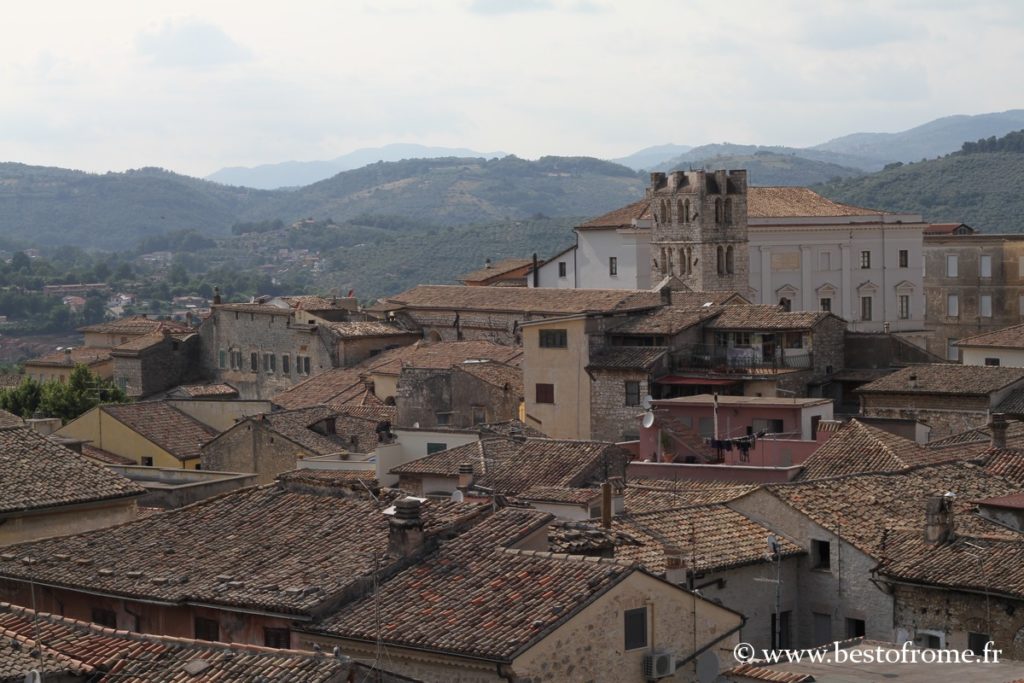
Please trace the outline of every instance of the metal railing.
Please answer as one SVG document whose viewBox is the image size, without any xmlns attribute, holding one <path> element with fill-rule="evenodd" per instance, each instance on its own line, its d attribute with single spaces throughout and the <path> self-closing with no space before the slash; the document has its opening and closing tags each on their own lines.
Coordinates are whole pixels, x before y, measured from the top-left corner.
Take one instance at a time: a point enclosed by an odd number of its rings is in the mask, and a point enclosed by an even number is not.
<svg viewBox="0 0 1024 683">
<path fill-rule="evenodd" d="M 779 370 L 784 369 L 811 369 L 813 365 L 813 353 L 797 349 L 784 349 L 776 347 L 767 351 L 761 347 L 723 347 L 699 344 L 695 344 L 680 349 L 672 354 L 672 371 L 701 370 L 726 373 L 741 373 L 748 370 L 763 369 Z"/>
</svg>

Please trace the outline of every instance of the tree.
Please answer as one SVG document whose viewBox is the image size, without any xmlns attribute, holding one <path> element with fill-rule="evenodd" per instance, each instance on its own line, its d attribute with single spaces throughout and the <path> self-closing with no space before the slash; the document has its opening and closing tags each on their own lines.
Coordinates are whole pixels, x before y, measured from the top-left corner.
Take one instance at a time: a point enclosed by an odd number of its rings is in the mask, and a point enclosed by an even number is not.
<svg viewBox="0 0 1024 683">
<path fill-rule="evenodd" d="M 31 272 L 31 261 L 27 254 L 22 251 L 18 251 L 13 256 L 11 262 L 11 269 L 14 271 L 27 273 Z"/>
<path fill-rule="evenodd" d="M 27 418 L 39 413 L 47 417 L 59 417 L 66 423 L 102 403 L 124 403 L 128 401 L 127 396 L 109 380 L 102 379 L 83 365 L 79 364 L 73 369 L 67 383 L 53 380 L 40 383 L 27 377 L 18 387 L 0 391 L 0 408 Z"/>
<path fill-rule="evenodd" d="M 41 384 L 29 377 L 25 377 L 17 387 L 0 390 L 0 408 L 14 414 L 24 418 L 32 417 L 39 404 L 41 392 Z"/>
</svg>

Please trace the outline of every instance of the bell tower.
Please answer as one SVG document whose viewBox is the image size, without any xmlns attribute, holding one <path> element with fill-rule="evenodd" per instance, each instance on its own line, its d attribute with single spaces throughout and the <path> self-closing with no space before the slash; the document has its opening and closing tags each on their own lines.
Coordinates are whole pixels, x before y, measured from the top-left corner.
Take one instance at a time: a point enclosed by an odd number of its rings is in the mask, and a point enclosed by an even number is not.
<svg viewBox="0 0 1024 683">
<path fill-rule="evenodd" d="M 731 290 L 746 294 L 749 289 L 749 259 L 747 213 L 747 172 L 742 170 L 652 172 L 651 184 L 646 193 L 654 220 L 651 236 L 652 282 L 657 282 L 668 276 L 675 276 L 694 291 L 716 291 Z"/>
</svg>

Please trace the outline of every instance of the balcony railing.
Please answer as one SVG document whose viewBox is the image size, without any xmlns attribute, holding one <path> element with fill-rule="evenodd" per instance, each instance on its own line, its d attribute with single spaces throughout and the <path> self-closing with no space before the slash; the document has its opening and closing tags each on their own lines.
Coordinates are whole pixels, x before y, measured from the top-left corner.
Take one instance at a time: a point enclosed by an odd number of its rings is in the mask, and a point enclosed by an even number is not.
<svg viewBox="0 0 1024 683">
<path fill-rule="evenodd" d="M 708 345 L 690 345 L 672 354 L 673 371 L 702 370 L 715 372 L 739 374 L 754 370 L 798 370 L 811 369 L 813 365 L 813 353 L 799 349 L 787 349 L 777 348 L 766 350 L 761 347 L 720 347 Z"/>
</svg>

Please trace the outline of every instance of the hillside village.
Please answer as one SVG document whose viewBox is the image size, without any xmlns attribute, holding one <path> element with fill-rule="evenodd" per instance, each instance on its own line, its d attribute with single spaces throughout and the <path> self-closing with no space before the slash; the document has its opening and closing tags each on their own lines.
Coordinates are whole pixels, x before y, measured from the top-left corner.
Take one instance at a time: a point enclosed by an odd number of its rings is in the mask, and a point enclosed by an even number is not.
<svg viewBox="0 0 1024 683">
<path fill-rule="evenodd" d="M 27 661 L 48 680 L 543 681 L 830 681 L 813 663 L 736 660 L 734 648 L 747 643 L 759 652 L 840 644 L 845 649 L 1000 651 L 999 662 L 983 668 L 915 668 L 925 678 L 1005 681 L 1024 675 L 1024 238 L 962 223 L 933 223 L 916 213 L 843 204 L 806 187 L 750 185 L 746 169 L 652 171 L 642 199 L 580 221 L 563 239 L 569 249 L 486 261 L 451 285 L 420 284 L 367 304 L 348 292 L 268 295 L 231 303 L 220 294 L 181 303 L 184 316 L 130 314 L 82 326 L 80 343 L 25 362 L 25 379 L 51 386 L 78 383 L 85 369 L 121 398 L 91 400 L 74 416 L 4 413 L 0 437 L 0 680 L 20 680 Z M 883 678 L 908 672 L 896 664 L 878 669 Z"/>
</svg>

